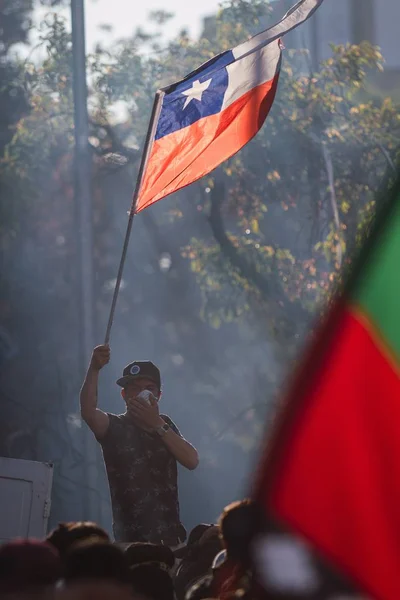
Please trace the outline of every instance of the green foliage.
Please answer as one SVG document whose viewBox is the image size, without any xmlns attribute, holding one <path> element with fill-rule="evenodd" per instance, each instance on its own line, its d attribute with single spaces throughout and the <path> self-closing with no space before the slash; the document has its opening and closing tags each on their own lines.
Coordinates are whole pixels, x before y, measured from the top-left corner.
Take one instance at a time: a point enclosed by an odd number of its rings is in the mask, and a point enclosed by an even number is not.
<svg viewBox="0 0 400 600">
<path fill-rule="evenodd" d="M 390 100 L 374 101 L 368 97 L 366 85 L 369 74 L 381 70 L 383 59 L 377 48 L 366 42 L 359 45 L 332 46 L 332 55 L 315 73 L 310 70 L 308 52 L 299 50 L 286 50 L 277 97 L 266 124 L 254 140 L 218 170 L 224 186 L 212 201 L 204 191 L 216 187 L 213 175 L 196 186 L 200 194 L 199 209 L 208 216 L 213 239 L 190 239 L 182 253 L 190 262 L 203 294 L 203 314 L 214 326 L 239 317 L 246 311 L 261 307 L 272 324 L 291 313 L 291 305 L 309 315 L 325 301 L 361 238 L 373 215 L 375 194 L 388 167 L 396 160 L 400 126 L 399 108 Z M 109 157 L 130 169 L 132 178 L 137 167 L 138 147 L 143 143 L 154 90 L 181 77 L 214 54 L 244 40 L 270 17 L 270 5 L 260 0 L 229 0 L 223 4 L 209 35 L 193 42 L 184 31 L 162 48 L 160 34 L 137 31 L 131 39 L 119 41 L 112 49 L 98 48 L 88 59 L 90 90 L 91 142 L 100 172 Z M 70 155 L 73 141 L 71 59 L 71 40 L 62 19 L 55 17 L 47 21 L 47 31 L 41 38 L 47 54 L 41 64 L 25 63 L 18 84 L 29 99 L 30 113 L 18 122 L 0 165 L 0 174 L 12 190 L 13 203 L 21 208 L 42 196 L 47 175 L 62 156 Z M 171 214 L 185 220 L 186 203 L 178 197 L 170 200 Z M 165 10 L 151 14 L 152 23 L 162 28 L 172 16 Z"/>
</svg>

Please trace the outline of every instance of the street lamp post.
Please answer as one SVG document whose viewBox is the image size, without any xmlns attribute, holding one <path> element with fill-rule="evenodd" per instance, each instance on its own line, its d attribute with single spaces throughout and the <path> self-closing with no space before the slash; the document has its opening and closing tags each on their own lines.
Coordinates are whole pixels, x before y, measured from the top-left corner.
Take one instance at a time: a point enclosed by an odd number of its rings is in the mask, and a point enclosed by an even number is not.
<svg viewBox="0 0 400 600">
<path fill-rule="evenodd" d="M 94 344 L 93 287 L 93 269 L 92 196 L 91 192 L 92 164 L 90 148 L 88 143 L 89 129 L 87 102 L 86 62 L 85 39 L 84 0 L 71 0 L 72 44 L 73 66 L 74 126 L 75 142 L 74 170 L 75 180 L 74 193 L 75 198 L 79 255 L 80 279 L 80 349 L 82 376 Z M 89 429 L 85 427 L 83 440 L 85 461 L 84 466 L 84 481 L 85 485 L 84 500 L 84 515 L 86 519 L 98 520 L 100 516 L 100 504 L 96 497 L 98 482 L 97 453 L 94 439 Z"/>
</svg>

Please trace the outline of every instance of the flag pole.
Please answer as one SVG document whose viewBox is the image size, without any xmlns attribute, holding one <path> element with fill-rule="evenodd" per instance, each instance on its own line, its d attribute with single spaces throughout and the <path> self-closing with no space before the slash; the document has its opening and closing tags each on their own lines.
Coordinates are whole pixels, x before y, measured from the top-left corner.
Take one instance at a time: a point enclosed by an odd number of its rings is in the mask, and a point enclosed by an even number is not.
<svg viewBox="0 0 400 600">
<path fill-rule="evenodd" d="M 110 335 L 115 313 L 116 305 L 120 287 L 128 247 L 132 229 L 133 222 L 136 212 L 136 205 L 150 154 L 152 147 L 161 107 L 163 94 L 159 89 L 156 93 L 153 105 L 146 137 L 135 188 L 131 205 L 123 247 L 116 280 L 111 306 L 105 337 L 105 344 L 109 344 Z"/>
</svg>

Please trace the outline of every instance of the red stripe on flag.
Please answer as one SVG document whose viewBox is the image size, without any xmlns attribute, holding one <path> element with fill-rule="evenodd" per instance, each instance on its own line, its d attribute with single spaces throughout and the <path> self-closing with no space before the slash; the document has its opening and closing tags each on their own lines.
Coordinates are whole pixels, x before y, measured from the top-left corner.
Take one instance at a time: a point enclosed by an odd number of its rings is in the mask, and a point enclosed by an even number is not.
<svg viewBox="0 0 400 600">
<path fill-rule="evenodd" d="M 287 432 L 273 471 L 273 479 L 263 483 L 259 498 L 273 514 L 301 533 L 330 559 L 377 598 L 385 600 L 400 598 L 400 513 L 398 502 L 400 495 L 400 378 L 380 350 L 376 341 L 355 313 L 345 308 L 328 351 L 323 358 L 317 372 L 312 374 L 312 384 L 299 399 L 298 411 Z"/>
<path fill-rule="evenodd" d="M 166 196 L 192 183 L 211 171 L 222 162 L 236 153 L 258 132 L 265 120 L 272 105 L 276 92 L 279 73 L 273 79 L 249 91 L 220 113 L 206 117 L 187 127 L 155 141 L 151 152 L 137 204 L 136 213 Z"/>
</svg>

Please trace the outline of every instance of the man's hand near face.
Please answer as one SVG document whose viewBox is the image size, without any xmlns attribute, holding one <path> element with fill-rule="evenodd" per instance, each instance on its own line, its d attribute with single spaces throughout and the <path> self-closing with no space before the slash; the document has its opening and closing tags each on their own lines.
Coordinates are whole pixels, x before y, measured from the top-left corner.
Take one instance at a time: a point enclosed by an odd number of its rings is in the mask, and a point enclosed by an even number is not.
<svg viewBox="0 0 400 600">
<path fill-rule="evenodd" d="M 160 417 L 158 403 L 154 397 L 150 396 L 150 404 L 143 399 L 138 397 L 129 402 L 129 411 L 138 423 L 150 429 L 154 430 L 162 426 L 164 423 L 163 419 Z"/>
<path fill-rule="evenodd" d="M 139 425 L 153 431 L 157 430 L 165 424 L 165 421 L 160 417 L 158 403 L 156 399 L 150 396 L 150 404 L 141 398 L 137 397 L 129 403 L 129 410 L 136 421 Z M 163 442 L 178 461 L 182 465 L 191 470 L 197 467 L 199 460 L 197 450 L 188 442 L 178 434 L 174 432 L 171 427 L 162 437 Z"/>
</svg>

